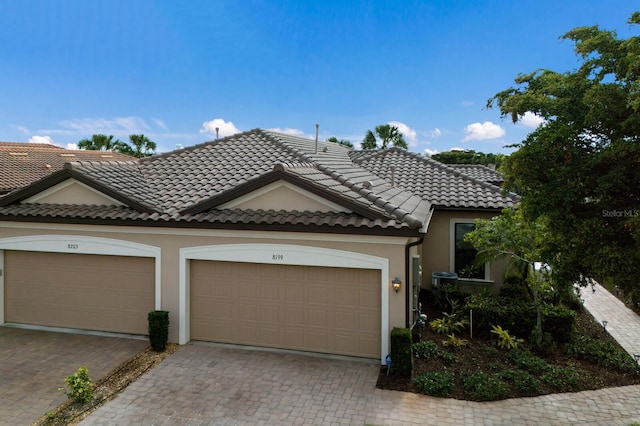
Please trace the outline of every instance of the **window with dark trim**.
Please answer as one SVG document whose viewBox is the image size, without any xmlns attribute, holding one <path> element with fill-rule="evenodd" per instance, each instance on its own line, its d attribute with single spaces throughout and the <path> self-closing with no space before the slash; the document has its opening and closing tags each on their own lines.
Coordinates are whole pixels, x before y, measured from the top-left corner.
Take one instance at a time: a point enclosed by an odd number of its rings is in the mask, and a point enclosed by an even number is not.
<svg viewBox="0 0 640 426">
<path fill-rule="evenodd" d="M 473 247 L 471 243 L 464 241 L 464 235 L 468 232 L 475 230 L 475 223 L 455 223 L 455 237 L 454 260 L 454 270 L 460 278 L 470 278 L 485 279 L 485 265 L 478 266 L 474 264 L 477 253 L 477 250 Z"/>
</svg>

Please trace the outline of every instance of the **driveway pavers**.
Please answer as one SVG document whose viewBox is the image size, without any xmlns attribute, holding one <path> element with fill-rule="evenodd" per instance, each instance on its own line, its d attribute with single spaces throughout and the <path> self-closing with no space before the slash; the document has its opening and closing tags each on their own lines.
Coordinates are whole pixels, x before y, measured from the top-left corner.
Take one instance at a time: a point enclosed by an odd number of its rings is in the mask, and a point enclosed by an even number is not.
<svg viewBox="0 0 640 426">
<path fill-rule="evenodd" d="M 624 425 L 640 421 L 640 386 L 635 386 L 483 403 L 435 398 L 415 394 L 375 389 L 379 366 L 365 363 L 281 353 L 261 352 L 212 346 L 186 345 L 126 389 L 122 394 L 99 409 L 80 424 L 85 425 L 117 425 L 121 424 L 158 425 L 382 425 L 561 425 L 579 424 Z"/>
<path fill-rule="evenodd" d="M 145 340 L 130 339 L 23 329 L 7 327 L 0 327 L 0 425 L 28 425 L 66 400 L 66 396 L 57 389 L 64 385 L 64 378 L 73 373 L 81 366 L 87 367 L 93 380 L 97 380 L 126 360 L 147 347 L 149 343 Z"/>
</svg>

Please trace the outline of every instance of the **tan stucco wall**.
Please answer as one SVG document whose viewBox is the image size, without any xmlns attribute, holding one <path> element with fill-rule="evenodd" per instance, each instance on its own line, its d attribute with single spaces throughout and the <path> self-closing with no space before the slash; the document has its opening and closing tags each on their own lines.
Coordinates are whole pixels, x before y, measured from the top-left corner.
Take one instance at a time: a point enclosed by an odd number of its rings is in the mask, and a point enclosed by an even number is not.
<svg viewBox="0 0 640 426">
<path fill-rule="evenodd" d="M 100 193 L 72 179 L 67 181 L 63 182 L 24 201 L 24 203 L 33 203 L 31 202 L 54 204 L 75 204 L 108 205 L 121 205 L 123 204 Z"/>
<path fill-rule="evenodd" d="M 349 251 L 389 259 L 389 283 L 395 277 L 399 277 L 403 282 L 401 292 L 395 293 L 389 284 L 387 288 L 389 299 L 389 329 L 405 326 L 405 292 L 408 287 L 404 274 L 404 255 L 405 245 L 409 240 L 404 237 L 378 237 L 320 234 L 239 231 L 213 231 L 194 229 L 148 228 L 132 227 L 117 227 L 81 225 L 31 224 L 5 222 L 0 222 L 0 239 L 5 238 L 32 235 L 54 235 L 87 236 L 123 240 L 160 247 L 162 259 L 161 272 L 162 309 L 170 311 L 170 340 L 175 342 L 178 338 L 179 310 L 178 289 L 179 277 L 179 252 L 180 248 L 225 244 L 245 244 L 249 243 L 302 245 Z"/>
<path fill-rule="evenodd" d="M 423 273 L 422 288 L 431 288 L 432 272 L 448 271 L 452 272 L 451 257 L 451 248 L 453 243 L 451 236 L 451 225 L 452 219 L 490 219 L 500 213 L 493 213 L 458 211 L 438 211 L 436 210 L 433 215 L 422 248 L 422 261 Z M 491 262 L 490 269 L 489 279 L 495 282 L 494 288 L 497 289 L 502 285 L 504 276 L 504 261 Z"/>
</svg>

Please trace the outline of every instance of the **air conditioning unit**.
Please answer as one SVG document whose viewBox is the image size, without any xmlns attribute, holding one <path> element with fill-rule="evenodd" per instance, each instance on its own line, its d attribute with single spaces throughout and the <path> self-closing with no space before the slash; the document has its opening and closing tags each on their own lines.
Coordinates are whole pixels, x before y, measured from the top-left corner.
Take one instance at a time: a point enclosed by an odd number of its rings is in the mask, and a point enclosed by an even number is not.
<svg viewBox="0 0 640 426">
<path fill-rule="evenodd" d="M 456 284 L 458 279 L 458 274 L 450 272 L 432 272 L 432 287 L 437 288 L 443 285 L 448 284 Z"/>
</svg>

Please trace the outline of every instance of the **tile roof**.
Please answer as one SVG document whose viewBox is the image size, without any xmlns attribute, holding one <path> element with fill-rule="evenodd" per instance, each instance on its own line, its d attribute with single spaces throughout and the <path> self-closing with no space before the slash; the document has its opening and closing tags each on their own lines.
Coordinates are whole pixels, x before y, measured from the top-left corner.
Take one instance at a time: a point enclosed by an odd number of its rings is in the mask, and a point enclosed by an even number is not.
<svg viewBox="0 0 640 426">
<path fill-rule="evenodd" d="M 394 147 L 390 149 L 356 153 L 352 154 L 354 163 L 370 171 L 385 180 L 391 180 L 391 171 L 394 167 L 395 184 L 410 191 L 438 207 L 458 209 L 501 209 L 518 204 L 519 198 L 516 194 L 510 193 L 503 194 L 499 187 L 475 178 L 464 173 L 459 170 L 418 154 Z"/>
<path fill-rule="evenodd" d="M 124 154 L 105 151 L 69 150 L 49 144 L 10 142 L 0 142 L 0 191 L 0 195 L 30 184 L 51 174 L 63 168 L 63 164 L 73 161 L 83 160 L 106 161 L 125 161 L 130 160 L 134 158 Z"/>
<path fill-rule="evenodd" d="M 425 222 L 430 210 L 430 204 L 409 192 L 394 186 L 369 171 L 354 164 L 349 157 L 348 149 L 337 144 L 320 141 L 317 146 L 314 140 L 257 129 L 221 139 L 135 161 L 115 162 L 73 161 L 60 173 L 57 179 L 67 178 L 72 175 L 86 184 L 122 201 L 127 207 L 22 205 L 17 203 L 52 182 L 45 180 L 0 199 L 0 218 L 12 218 L 55 220 L 70 219 L 96 221 L 143 221 L 146 226 L 156 223 L 213 227 L 228 225 L 241 226 L 270 225 L 271 230 L 276 226 L 292 226 L 317 229 L 334 228 L 417 231 Z M 347 206 L 353 213 L 289 212 L 259 211 L 251 212 L 216 208 L 225 200 L 236 195 L 241 191 L 250 191 L 270 180 L 283 179 L 335 202 Z"/>
<path fill-rule="evenodd" d="M 504 182 L 504 177 L 500 173 L 495 170 L 483 165 L 477 164 L 449 164 L 448 166 L 469 176 L 478 180 L 492 184 L 498 186 Z"/>
</svg>

